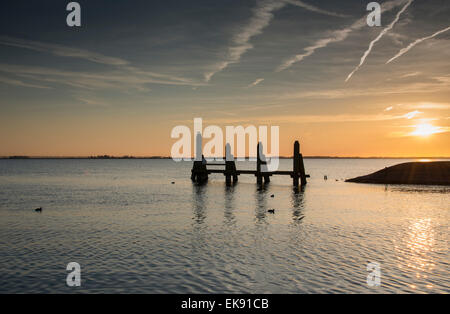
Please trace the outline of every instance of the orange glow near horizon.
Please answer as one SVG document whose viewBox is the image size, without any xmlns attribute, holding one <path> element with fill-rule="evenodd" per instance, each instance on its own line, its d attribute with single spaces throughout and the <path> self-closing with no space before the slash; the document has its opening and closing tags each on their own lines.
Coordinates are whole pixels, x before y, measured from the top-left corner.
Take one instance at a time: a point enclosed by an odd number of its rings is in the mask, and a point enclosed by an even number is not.
<svg viewBox="0 0 450 314">
<path fill-rule="evenodd" d="M 215 1 L 213 5 L 195 5 L 189 9 L 146 2 L 140 6 L 129 4 L 119 7 L 135 18 L 138 28 L 131 28 L 121 10 L 90 10 L 101 27 L 81 27 L 72 39 L 65 24 L 52 9 L 47 23 L 30 23 L 41 16 L 10 0 L 5 14 L 12 14 L 0 37 L 2 59 L 0 63 L 0 156 L 63 157 L 113 156 L 170 157 L 176 138 L 171 137 L 173 128 L 190 129 L 190 155 L 194 150 L 194 118 L 203 118 L 203 131 L 208 127 L 203 143 L 207 145 L 214 130 L 220 129 L 225 136 L 227 127 L 279 128 L 278 155 L 292 157 L 294 141 L 299 140 L 303 156 L 338 157 L 434 158 L 450 159 L 450 30 L 444 18 L 436 18 L 436 5 L 427 0 L 418 5 L 403 4 L 396 0 L 386 10 L 391 26 L 380 30 L 365 25 L 366 6 L 337 6 L 330 1 L 321 1 L 320 10 L 311 6 L 293 5 L 292 1 L 254 1 L 250 3 Z M 217 145 L 224 149 L 226 139 L 218 136 Z M 272 154 L 271 144 L 267 143 L 268 153 Z"/>
<path fill-rule="evenodd" d="M 103 155 L 122 156 L 126 155 L 142 157 L 147 156 L 170 156 L 171 146 L 178 140 L 170 138 L 172 127 L 179 123 L 192 128 L 192 124 L 186 121 L 180 122 L 164 123 L 164 119 L 157 121 L 143 117 L 128 117 L 124 119 L 105 117 L 97 119 L 83 119 L 84 124 L 81 129 L 79 119 L 71 117 L 54 122 L 50 117 L 42 117 L 43 124 L 37 130 L 26 127 L 33 122 L 23 117 L 14 120 L 15 124 L 8 120 L 3 126 L 9 131 L 0 133 L 0 141 L 3 145 L 0 149 L 0 156 L 22 155 L 35 156 L 82 156 Z M 425 158 L 450 156 L 450 133 L 443 127 L 436 127 L 421 121 L 414 125 L 413 129 L 395 136 L 390 136 L 390 132 L 394 132 L 400 128 L 405 129 L 401 120 L 395 123 L 383 121 L 330 122 L 299 122 L 280 123 L 280 156 L 292 156 L 292 146 L 295 140 L 300 140 L 303 156 L 376 157 L 418 157 Z M 204 127 L 215 124 L 213 119 L 205 119 Z M 254 120 L 252 124 L 257 125 L 267 123 Z M 247 126 L 247 123 L 230 123 L 230 124 Z M 210 140 L 205 138 L 204 145 Z M 224 125 L 218 125 L 225 131 Z"/>
</svg>

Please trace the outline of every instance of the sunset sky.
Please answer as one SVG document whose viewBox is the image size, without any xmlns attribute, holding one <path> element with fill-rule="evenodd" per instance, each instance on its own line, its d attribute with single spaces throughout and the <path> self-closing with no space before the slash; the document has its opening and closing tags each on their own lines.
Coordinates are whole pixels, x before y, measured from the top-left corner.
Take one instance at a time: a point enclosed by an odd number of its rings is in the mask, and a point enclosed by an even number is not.
<svg viewBox="0 0 450 314">
<path fill-rule="evenodd" d="M 139 156 L 168 155 L 175 140 L 170 137 L 171 129 L 178 125 L 192 126 L 194 117 L 202 117 L 204 125 L 280 125 L 280 155 L 291 155 L 293 140 L 300 139 L 303 155 L 352 156 L 450 156 L 450 3 L 446 0 L 401 0 L 379 1 L 383 10 L 380 28 L 366 25 L 366 6 L 370 1 L 295 0 L 259 1 L 236 0 L 146 1 L 80 1 L 82 26 L 70 28 L 66 24 L 66 1 L 33 1 L 17 0 L 0 3 L 0 156 L 19 155 L 48 156 L 131 155 Z"/>
</svg>

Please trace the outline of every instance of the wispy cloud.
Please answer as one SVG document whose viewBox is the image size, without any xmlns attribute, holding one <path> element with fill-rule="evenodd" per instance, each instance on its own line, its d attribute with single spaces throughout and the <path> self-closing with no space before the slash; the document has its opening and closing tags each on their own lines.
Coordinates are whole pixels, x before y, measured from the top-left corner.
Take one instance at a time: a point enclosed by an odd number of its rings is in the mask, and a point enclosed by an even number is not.
<svg viewBox="0 0 450 314">
<path fill-rule="evenodd" d="M 84 96 L 77 97 L 77 99 L 83 103 L 84 103 L 91 106 L 102 107 L 107 107 L 108 105 L 109 104 L 101 100 L 95 99 L 91 97 Z"/>
<path fill-rule="evenodd" d="M 450 84 L 450 75 L 447 75 L 443 76 L 437 76 L 433 77 L 433 79 L 441 83 L 446 84 Z"/>
<path fill-rule="evenodd" d="M 28 83 L 24 82 L 20 80 L 8 78 L 9 77 L 0 76 L 0 82 L 5 84 L 17 86 L 26 87 L 36 88 L 43 89 L 50 89 L 50 87 L 46 86 Z"/>
<path fill-rule="evenodd" d="M 450 109 L 450 104 L 448 103 L 423 102 L 419 102 L 417 103 L 401 103 L 390 106 L 384 109 L 384 111 L 389 111 L 401 109 L 409 109 L 407 110 L 415 109 L 415 110 L 406 114 L 405 113 L 405 117 L 409 119 L 412 117 L 414 117 L 419 114 L 421 114 L 424 112 L 418 111 L 418 109 L 425 110 L 446 110 Z"/>
<path fill-rule="evenodd" d="M 215 74 L 223 70 L 232 64 L 237 63 L 240 61 L 242 55 L 254 47 L 250 42 L 251 38 L 262 33 L 263 29 L 269 25 L 274 16 L 274 12 L 284 7 L 288 4 L 294 5 L 316 13 L 340 17 L 347 17 L 345 15 L 321 9 L 314 6 L 298 0 L 259 0 L 257 6 L 253 11 L 253 15 L 248 23 L 244 27 L 240 29 L 239 33 L 234 36 L 232 40 L 232 44 L 228 49 L 226 60 L 220 62 L 214 65 L 212 70 L 204 74 L 205 81 L 209 82 Z"/>
<path fill-rule="evenodd" d="M 293 115 L 270 115 L 270 119 L 271 123 L 294 123 L 298 124 L 311 123 L 317 124 L 322 123 L 337 123 L 360 122 L 376 122 L 400 120 L 408 119 L 403 115 L 381 114 L 359 114 L 343 113 L 334 115 L 327 114 L 305 115 L 291 114 Z M 254 116 L 246 116 L 224 117 L 208 119 L 208 123 L 221 125 L 222 124 L 250 124 L 255 122 L 253 121 L 264 121 L 269 118 L 266 116 L 256 115 Z M 187 123 L 192 122 L 192 120 L 181 119 L 176 121 Z"/>
<path fill-rule="evenodd" d="M 148 91 L 147 84 L 179 85 L 178 86 L 200 86 L 206 84 L 180 80 L 182 81 L 154 77 L 152 72 L 148 72 L 129 69 L 128 68 L 102 72 L 89 72 L 61 70 L 43 67 L 4 64 L 0 64 L 0 72 L 4 72 L 25 78 L 42 82 L 47 82 L 57 84 L 64 84 L 69 86 L 88 90 L 103 89 L 130 90 Z"/>
<path fill-rule="evenodd" d="M 169 74 L 159 73 L 143 70 L 131 65 L 129 61 L 119 58 L 108 56 L 87 50 L 69 47 L 57 44 L 34 41 L 4 36 L 0 36 L 0 45 L 4 45 L 32 50 L 51 54 L 57 56 L 71 58 L 77 58 L 111 66 L 114 70 L 102 74 L 62 71 L 39 67 L 30 67 L 10 65 L 3 64 L 0 70 L 4 72 L 11 72 L 7 69 L 15 68 L 24 77 L 34 79 L 33 75 L 44 75 L 45 72 L 51 76 L 38 79 L 58 83 L 64 83 L 60 79 L 54 80 L 52 76 L 72 78 L 74 80 L 66 82 L 68 85 L 90 89 L 98 87 L 103 88 L 110 86 L 110 82 L 115 82 L 120 79 L 124 79 L 124 86 L 129 82 L 137 83 L 136 88 L 142 90 L 148 90 L 141 85 L 144 84 L 182 85 L 191 86 L 204 86 L 205 82 L 197 82 L 191 79 Z M 22 82 L 21 86 L 28 87 L 36 87 L 37 85 L 30 84 Z M 18 80 L 14 85 L 19 85 Z M 1 82 L 6 83 L 6 79 Z M 104 81 L 95 81 L 96 79 Z M 117 82 L 118 86 L 121 83 Z"/>
<path fill-rule="evenodd" d="M 345 81 L 348 82 L 351 78 L 360 68 L 365 62 L 366 59 L 370 53 L 373 48 L 373 47 L 378 41 L 382 39 L 382 37 L 392 29 L 399 20 L 401 15 L 411 4 L 414 0 L 409 0 L 402 8 L 397 14 L 395 18 L 387 27 L 383 29 L 380 33 L 375 39 L 371 41 L 368 48 L 365 52 L 361 58 L 359 65 L 357 65 L 353 71 L 348 75 Z"/>
<path fill-rule="evenodd" d="M 406 78 L 413 77 L 417 76 L 421 74 L 421 72 L 414 72 L 410 73 L 407 73 L 403 75 L 400 76 L 400 78 Z"/>
<path fill-rule="evenodd" d="M 255 86 L 259 84 L 263 81 L 264 81 L 264 78 L 260 78 L 258 79 L 257 79 L 246 87 L 249 88 L 250 88 Z"/>
<path fill-rule="evenodd" d="M 348 88 L 328 89 L 296 92 L 283 94 L 278 98 L 283 99 L 341 99 L 368 96 L 395 95 L 408 94 L 429 94 L 441 92 L 446 92 L 450 91 L 450 83 L 446 81 L 439 81 L 436 77 L 436 82 L 422 82 L 388 86 L 383 88 L 375 87 L 362 88 L 354 89 Z"/>
<path fill-rule="evenodd" d="M 436 32 L 433 34 L 429 36 L 418 39 L 415 41 L 411 43 L 406 47 L 402 49 L 393 57 L 386 62 L 386 64 L 388 64 L 400 57 L 404 54 L 408 52 L 410 50 L 415 46 L 426 40 L 431 39 L 441 34 L 450 30 L 450 26 L 446 28 Z"/>
<path fill-rule="evenodd" d="M 418 115 L 424 113 L 417 110 L 414 111 L 410 112 L 403 115 L 404 118 L 409 119 L 409 120 L 414 118 Z"/>
<path fill-rule="evenodd" d="M 112 65 L 127 65 L 129 62 L 120 58 L 112 57 L 90 51 L 87 50 L 69 47 L 57 44 L 47 43 L 10 37 L 6 36 L 0 36 L 0 44 L 10 46 L 33 50 L 36 51 L 50 53 L 57 56 L 65 57 L 69 57 L 83 59 L 98 63 Z"/>
<path fill-rule="evenodd" d="M 400 34 L 392 31 L 386 34 L 386 35 L 390 37 L 390 38 L 395 44 L 400 46 L 404 45 L 404 41 L 407 40 L 408 37 L 406 35 Z"/>
<path fill-rule="evenodd" d="M 336 30 L 331 32 L 327 37 L 316 40 L 312 45 L 305 48 L 303 53 L 294 55 L 283 62 L 276 70 L 278 72 L 285 70 L 289 68 L 296 63 L 303 61 L 306 58 L 314 54 L 317 49 L 324 48 L 330 44 L 339 42 L 343 41 L 353 32 L 361 29 L 366 26 L 366 17 L 363 17 L 354 22 L 351 26 L 342 29 Z M 391 10 L 405 3 L 405 0 L 395 0 L 393 1 L 389 1 L 383 4 L 382 8 L 382 12 L 386 12 Z"/>
<path fill-rule="evenodd" d="M 239 33 L 234 36 L 232 40 L 232 46 L 228 48 L 228 51 L 226 60 L 220 62 L 215 65 L 212 70 L 204 74 L 205 80 L 208 82 L 217 73 L 225 69 L 231 64 L 239 62 L 243 54 L 253 47 L 249 42 L 251 38 L 261 33 L 264 28 L 268 26 L 273 18 L 273 12 L 287 5 L 285 1 L 259 1 L 257 7 L 253 11 L 253 15 L 247 25 L 240 29 Z"/>
<path fill-rule="evenodd" d="M 442 110 L 449 110 L 450 108 L 450 103 L 444 103 L 426 102 L 419 102 L 419 103 L 399 104 L 395 106 L 397 106 L 408 109 L 417 109 Z"/>
</svg>

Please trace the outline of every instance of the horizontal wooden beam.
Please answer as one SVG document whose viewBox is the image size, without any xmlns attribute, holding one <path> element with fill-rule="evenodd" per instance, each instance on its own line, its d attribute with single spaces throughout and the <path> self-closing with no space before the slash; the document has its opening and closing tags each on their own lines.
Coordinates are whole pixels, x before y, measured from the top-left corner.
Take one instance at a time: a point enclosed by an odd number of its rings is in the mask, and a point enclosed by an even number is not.
<svg viewBox="0 0 450 314">
<path fill-rule="evenodd" d="M 270 175 L 268 176 L 277 175 L 287 175 L 291 176 L 294 175 L 294 171 L 275 171 L 273 172 L 260 172 L 262 176 L 263 175 Z M 237 170 L 234 172 L 238 175 L 245 174 L 255 174 L 259 173 L 255 170 Z M 224 174 L 228 172 L 226 170 L 216 169 L 209 169 L 207 170 L 208 174 Z M 306 177 L 310 178 L 310 175 L 306 175 Z M 300 173 L 297 174 L 300 175 Z"/>
</svg>

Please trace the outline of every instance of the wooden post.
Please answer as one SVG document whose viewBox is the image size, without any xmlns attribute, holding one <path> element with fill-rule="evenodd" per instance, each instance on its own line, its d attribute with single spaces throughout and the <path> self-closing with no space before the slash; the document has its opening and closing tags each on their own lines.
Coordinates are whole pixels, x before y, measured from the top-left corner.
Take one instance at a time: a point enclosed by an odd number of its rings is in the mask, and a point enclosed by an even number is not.
<svg viewBox="0 0 450 314">
<path fill-rule="evenodd" d="M 260 142 L 258 142 L 257 149 L 257 168 L 256 172 L 257 180 L 257 184 L 261 185 L 262 183 L 261 167 L 260 150 Z"/>
<path fill-rule="evenodd" d="M 265 165 L 267 164 L 266 160 L 265 160 L 262 160 L 261 154 L 264 158 L 265 159 L 265 156 L 262 152 L 262 144 L 260 141 L 257 146 L 257 172 L 258 184 L 262 184 L 264 178 L 264 183 L 269 183 L 270 181 L 270 174 L 264 171 L 261 171 L 261 165 Z"/>
<path fill-rule="evenodd" d="M 230 163 L 230 177 L 232 174 L 233 183 L 236 183 L 238 180 L 237 170 L 236 165 L 234 160 L 228 163 Z"/>
<path fill-rule="evenodd" d="M 256 167 L 256 171 L 252 170 L 237 170 L 235 161 L 228 143 L 225 149 L 226 153 L 225 163 L 214 163 L 210 164 L 211 167 L 216 166 L 225 166 L 225 169 L 207 169 L 207 163 L 203 155 L 201 155 L 201 160 L 194 160 L 191 176 L 192 181 L 200 184 L 208 182 L 208 175 L 218 173 L 223 174 L 226 178 L 226 184 L 229 185 L 238 181 L 238 175 L 243 174 L 253 174 L 256 176 L 258 185 L 262 185 L 263 183 L 269 183 L 271 175 L 289 175 L 293 180 L 294 187 L 298 188 L 301 178 L 301 185 L 303 186 L 307 184 L 307 179 L 310 175 L 306 175 L 302 154 L 300 152 L 300 145 L 298 141 L 295 141 L 294 145 L 293 160 L 293 171 L 270 171 L 263 166 L 268 164 L 267 163 L 265 155 L 264 156 L 262 144 L 260 141 L 257 146 Z M 198 140 L 202 138 L 197 135 Z M 197 159 L 199 159 L 197 154 Z"/>
<path fill-rule="evenodd" d="M 230 144 L 227 143 L 225 147 L 225 168 L 226 184 L 227 186 L 231 186 L 231 182 L 236 183 L 238 180 L 237 171 L 235 163 L 234 157 L 231 152 L 231 148 Z"/>
<path fill-rule="evenodd" d="M 299 161 L 300 156 L 299 152 L 300 150 L 300 146 L 298 141 L 295 141 L 294 145 L 293 160 L 293 185 L 294 187 L 298 187 L 299 183 L 300 159 Z"/>
<path fill-rule="evenodd" d="M 191 171 L 191 180 L 197 183 L 202 184 L 207 182 L 208 180 L 208 173 L 206 165 L 206 161 L 202 154 L 201 159 L 202 157 L 201 161 L 194 160 L 193 167 Z"/>
<path fill-rule="evenodd" d="M 226 184 L 227 186 L 231 186 L 231 175 L 228 174 L 228 173 L 224 176 L 226 176 Z"/>
<path fill-rule="evenodd" d="M 194 183 L 196 179 L 195 169 L 195 166 L 193 164 L 193 167 L 191 171 L 191 179 Z"/>
<path fill-rule="evenodd" d="M 229 151 L 230 149 L 230 145 L 227 143 L 225 146 L 225 174 L 224 172 L 226 179 L 226 186 L 231 186 L 231 167 L 229 159 L 232 159 L 230 158 L 231 152 Z"/>
<path fill-rule="evenodd" d="M 303 159 L 302 154 L 299 154 L 299 165 L 301 181 L 301 185 L 303 186 L 307 184 L 305 169 Z"/>
</svg>

